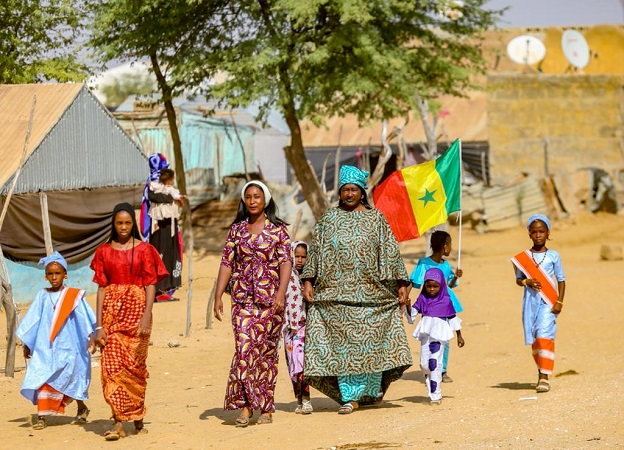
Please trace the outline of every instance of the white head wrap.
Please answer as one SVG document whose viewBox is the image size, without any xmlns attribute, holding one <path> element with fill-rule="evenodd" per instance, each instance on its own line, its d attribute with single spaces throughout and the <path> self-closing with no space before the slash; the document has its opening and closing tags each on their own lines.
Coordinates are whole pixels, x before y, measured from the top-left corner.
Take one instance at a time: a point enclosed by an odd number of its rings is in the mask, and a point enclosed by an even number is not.
<svg viewBox="0 0 624 450">
<path fill-rule="evenodd" d="M 268 188 L 265 184 L 261 182 L 256 180 L 254 180 L 247 182 L 243 187 L 241 193 L 241 198 L 244 202 L 245 197 L 245 193 L 248 187 L 254 185 L 258 187 L 263 191 L 265 199 L 265 207 L 268 205 L 272 197 L 270 192 Z"/>
</svg>

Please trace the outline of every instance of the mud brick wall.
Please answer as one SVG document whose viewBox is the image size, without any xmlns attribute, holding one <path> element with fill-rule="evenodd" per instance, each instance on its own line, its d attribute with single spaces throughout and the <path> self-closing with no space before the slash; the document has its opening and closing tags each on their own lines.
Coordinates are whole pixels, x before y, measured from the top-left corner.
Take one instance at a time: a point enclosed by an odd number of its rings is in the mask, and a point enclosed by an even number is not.
<svg viewBox="0 0 624 450">
<path fill-rule="evenodd" d="M 624 165 L 624 75 L 591 75 L 573 74 L 551 75 L 527 73 L 489 75 L 487 85 L 487 108 L 492 180 L 500 183 L 516 177 L 521 172 L 527 172 L 540 177 L 548 170 L 550 174 L 565 177 L 584 167 L 599 167 L 611 173 Z M 545 142 L 547 142 L 548 163 L 545 162 Z"/>
</svg>

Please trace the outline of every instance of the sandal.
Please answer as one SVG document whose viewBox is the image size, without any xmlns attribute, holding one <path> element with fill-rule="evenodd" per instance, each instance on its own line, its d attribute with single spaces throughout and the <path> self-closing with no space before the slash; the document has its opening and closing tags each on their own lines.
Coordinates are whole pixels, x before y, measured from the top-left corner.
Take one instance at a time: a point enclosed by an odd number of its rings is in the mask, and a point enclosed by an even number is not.
<svg viewBox="0 0 624 450">
<path fill-rule="evenodd" d="M 82 425 L 87 423 L 87 419 L 89 415 L 90 411 L 91 410 L 84 408 L 86 409 L 80 410 L 77 412 L 77 416 L 72 420 L 71 424 L 78 425 Z"/>
<path fill-rule="evenodd" d="M 301 414 L 306 415 L 310 414 L 313 412 L 313 408 L 310 401 L 308 400 L 304 400 L 301 406 Z"/>
<path fill-rule="evenodd" d="M 32 429 L 35 430 L 41 430 L 45 428 L 46 428 L 47 425 L 44 418 L 40 416 L 39 416 L 36 422 L 33 424 Z"/>
<path fill-rule="evenodd" d="M 245 415 L 245 410 L 244 408 L 240 415 L 235 421 L 235 426 L 238 427 L 247 427 L 252 416 L 253 416 L 253 412 L 252 410 L 249 416 Z"/>
<path fill-rule="evenodd" d="M 346 415 L 347 414 L 351 414 L 354 410 L 358 409 L 358 405 L 359 406 L 357 402 L 347 402 L 340 407 L 338 411 L 338 414 Z"/>
<path fill-rule="evenodd" d="M 541 393 L 548 392 L 550 389 L 550 384 L 548 379 L 543 378 L 541 379 L 540 379 L 536 387 L 536 392 Z"/>
<path fill-rule="evenodd" d="M 297 406 L 295 410 L 294 411 L 295 414 L 302 414 L 303 409 L 303 405 L 301 404 L 297 404 Z"/>
<path fill-rule="evenodd" d="M 262 413 L 256 423 L 259 424 L 269 424 L 273 423 L 273 419 L 271 413 Z"/>
<path fill-rule="evenodd" d="M 148 434 L 148 430 L 146 428 L 142 427 L 143 428 L 135 428 L 134 433 L 136 435 L 141 435 Z"/>
<path fill-rule="evenodd" d="M 122 422 L 119 422 L 115 424 L 113 428 L 109 430 L 104 433 L 104 437 L 106 441 L 116 441 L 126 436 L 126 434 L 121 423 Z"/>
</svg>

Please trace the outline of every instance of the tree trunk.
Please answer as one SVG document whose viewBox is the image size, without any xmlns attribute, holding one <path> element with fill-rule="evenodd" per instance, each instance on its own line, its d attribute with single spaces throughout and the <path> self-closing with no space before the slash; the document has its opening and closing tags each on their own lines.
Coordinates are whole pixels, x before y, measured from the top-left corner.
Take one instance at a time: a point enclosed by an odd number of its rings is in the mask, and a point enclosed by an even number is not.
<svg viewBox="0 0 624 450">
<path fill-rule="evenodd" d="M 285 119 L 291 134 L 291 144 L 284 149 L 287 158 L 295 173 L 305 199 L 310 207 L 316 220 L 319 220 L 325 211 L 329 208 L 330 204 L 327 198 L 324 194 L 315 174 L 305 155 L 300 126 L 295 107 L 292 100 L 284 104 L 285 115 Z M 282 77 L 282 81 L 287 85 L 288 76 L 283 70 Z"/>
<path fill-rule="evenodd" d="M 171 135 L 172 140 L 175 164 L 175 170 L 177 185 L 182 195 L 187 195 L 183 156 L 181 146 L 181 142 L 175 109 L 172 102 L 172 90 L 161 70 L 155 53 L 151 53 L 150 58 L 158 84 L 163 95 L 163 101 Z M 181 217 L 185 258 L 186 260 L 188 278 L 187 285 L 187 318 L 185 334 L 186 338 L 190 335 L 191 319 L 192 282 L 193 278 L 192 265 L 192 260 L 194 245 L 191 210 L 188 201 L 184 201 L 182 209 L 182 217 Z"/>
</svg>

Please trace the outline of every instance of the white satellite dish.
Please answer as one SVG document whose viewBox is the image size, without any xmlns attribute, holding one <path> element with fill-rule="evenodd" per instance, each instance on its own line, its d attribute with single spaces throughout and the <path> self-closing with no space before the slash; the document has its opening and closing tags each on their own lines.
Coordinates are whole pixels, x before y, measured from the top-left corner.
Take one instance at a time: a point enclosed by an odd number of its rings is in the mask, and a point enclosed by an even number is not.
<svg viewBox="0 0 624 450">
<path fill-rule="evenodd" d="M 571 65 L 578 69 L 582 69 L 588 65 L 590 58 L 590 50 L 586 40 L 580 32 L 570 29 L 563 32 L 561 44 L 564 55 Z"/>
<path fill-rule="evenodd" d="M 519 64 L 533 65 L 541 61 L 545 56 L 546 52 L 546 48 L 542 41 L 535 36 L 527 35 L 522 35 L 512 39 L 507 46 L 507 53 L 511 60 Z"/>
</svg>

